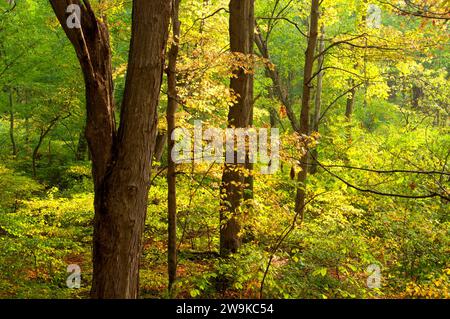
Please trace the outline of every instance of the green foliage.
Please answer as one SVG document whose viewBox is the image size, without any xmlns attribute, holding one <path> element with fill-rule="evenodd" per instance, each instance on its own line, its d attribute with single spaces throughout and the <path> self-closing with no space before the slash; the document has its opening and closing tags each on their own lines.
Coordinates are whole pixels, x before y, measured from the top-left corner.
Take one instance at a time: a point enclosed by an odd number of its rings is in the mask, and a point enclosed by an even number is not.
<svg viewBox="0 0 450 319">
<path fill-rule="evenodd" d="M 143 243 L 140 274 L 141 296 L 147 298 L 258 298 L 265 271 L 263 296 L 269 298 L 448 298 L 450 269 L 449 172 L 450 131 L 449 126 L 449 74 L 448 25 L 439 21 L 399 15 L 388 5 L 382 5 L 382 26 L 370 29 L 366 24 L 367 0 L 323 0 L 320 26 L 324 26 L 327 51 L 325 56 L 320 131 L 312 133 L 310 147 L 316 147 L 321 164 L 316 175 L 310 175 L 306 187 L 309 197 L 317 196 L 307 207 L 304 216 L 295 216 L 294 199 L 298 183 L 290 175 L 291 168 L 297 169 L 302 147 L 266 73 L 265 66 L 275 67 L 295 113 L 299 117 L 302 93 L 304 57 L 308 29 L 309 1 L 256 1 L 257 24 L 270 52 L 271 62 L 255 58 L 255 92 L 254 127 L 267 127 L 275 109 L 282 138 L 282 168 L 274 175 L 260 175 L 255 167 L 254 199 L 243 204 L 241 237 L 244 243 L 240 251 L 227 259 L 218 257 L 220 188 L 223 166 L 218 164 L 182 165 L 177 166 L 178 257 L 178 278 L 171 296 L 167 292 L 167 208 L 166 151 L 161 163 L 154 163 Z M 0 298 L 87 298 L 91 282 L 91 259 L 94 193 L 90 162 L 79 160 L 77 152 L 83 141 L 85 118 L 83 77 L 74 52 L 45 1 L 20 0 L 14 10 L 3 13 L 9 5 L 0 0 L 0 192 Z M 187 0 L 181 2 L 182 33 L 178 66 L 179 95 L 178 126 L 191 128 L 194 120 L 202 120 L 205 126 L 226 127 L 228 108 L 237 97 L 228 87 L 234 66 L 249 67 L 250 57 L 229 54 L 227 0 Z M 131 22 L 131 2 L 121 0 L 92 2 L 100 16 L 106 15 L 110 31 L 116 104 L 122 102 L 128 57 Z M 67 268 L 72 263 L 82 267 L 82 288 L 76 291 L 66 288 Z M 382 278 L 380 288 L 370 289 L 367 284 L 369 264 L 380 266 Z M 356 84 L 354 112 L 351 119 L 345 116 L 346 104 L 352 96 L 346 91 Z M 161 116 L 166 110 L 167 97 L 162 93 L 159 108 Z M 157 124 L 161 133 L 167 130 L 164 115 Z M 36 177 L 32 172 L 33 152 L 36 160 Z M 18 153 L 12 154 L 12 133 Z M 442 196 L 416 198 L 425 194 L 437 194 Z M 85 150 L 81 157 L 87 159 Z"/>
</svg>

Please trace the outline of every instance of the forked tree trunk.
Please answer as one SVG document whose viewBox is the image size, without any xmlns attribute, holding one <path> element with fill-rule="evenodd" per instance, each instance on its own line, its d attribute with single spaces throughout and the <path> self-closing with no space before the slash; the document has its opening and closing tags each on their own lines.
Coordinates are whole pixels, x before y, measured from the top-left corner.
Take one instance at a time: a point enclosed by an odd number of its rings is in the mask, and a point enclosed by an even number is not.
<svg viewBox="0 0 450 319">
<path fill-rule="evenodd" d="M 240 245 L 239 233 L 241 229 L 238 211 L 244 198 L 245 181 L 244 172 L 246 164 L 237 164 L 235 153 L 235 164 L 227 163 L 225 165 L 220 192 L 221 198 L 220 221 L 221 219 L 220 236 L 220 251 L 222 256 L 226 256 L 230 253 L 236 252 Z M 230 11 L 229 31 L 230 35 L 230 48 L 231 52 L 249 55 L 253 54 L 254 28 L 254 0 L 231 0 L 229 5 Z M 230 107 L 228 118 L 228 126 L 231 128 L 246 128 L 249 124 L 253 99 L 252 93 L 253 77 L 251 73 L 245 72 L 244 68 L 239 68 L 231 79 L 230 87 L 237 96 L 237 100 L 235 104 Z"/>
<path fill-rule="evenodd" d="M 318 27 L 320 0 L 311 0 L 310 27 L 307 49 L 305 55 L 305 61 L 303 83 L 303 89 L 301 110 L 300 123 L 300 134 L 305 136 L 309 134 L 310 128 L 309 118 L 310 114 L 310 106 L 312 82 L 312 77 L 318 34 Z M 301 170 L 298 175 L 298 185 L 295 206 L 295 211 L 303 216 L 306 200 L 306 183 L 308 171 L 308 154 L 306 154 L 300 158 L 300 164 Z"/>
<path fill-rule="evenodd" d="M 110 42 L 106 24 L 96 17 L 88 1 L 70 0 L 49 0 L 66 34 L 75 48 L 85 78 L 87 116 L 86 135 L 92 160 L 95 191 L 95 207 L 93 253 L 93 276 L 91 298 L 137 298 L 139 283 L 139 264 L 150 180 L 152 155 L 157 131 L 157 109 L 164 65 L 164 54 L 167 41 L 169 20 L 171 9 L 171 1 L 161 0 L 133 0 L 132 32 L 127 75 L 121 114 L 121 123 L 118 132 L 115 124 Z M 77 4 L 81 9 L 81 28 L 69 28 L 66 23 L 68 15 L 66 11 L 69 4 Z"/>
</svg>

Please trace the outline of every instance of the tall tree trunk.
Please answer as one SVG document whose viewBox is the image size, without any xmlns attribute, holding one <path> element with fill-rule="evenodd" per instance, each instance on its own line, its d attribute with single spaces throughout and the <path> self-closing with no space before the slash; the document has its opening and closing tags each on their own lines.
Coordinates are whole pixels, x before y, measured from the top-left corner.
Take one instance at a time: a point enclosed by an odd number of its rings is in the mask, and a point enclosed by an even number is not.
<svg viewBox="0 0 450 319">
<path fill-rule="evenodd" d="M 14 111 L 13 94 L 13 90 L 14 89 L 10 88 L 9 93 L 9 106 L 10 106 L 9 110 L 10 120 L 10 127 L 9 132 L 11 143 L 11 147 L 12 155 L 15 156 L 17 155 L 17 148 L 14 135 L 15 123 Z"/>
<path fill-rule="evenodd" d="M 301 110 L 300 123 L 300 134 L 304 136 L 308 135 L 310 131 L 309 119 L 312 82 L 312 77 L 318 34 L 318 25 L 320 0 L 311 0 L 310 27 L 307 49 L 305 55 L 305 61 L 303 83 L 303 89 Z M 298 185 L 295 206 L 295 211 L 303 216 L 306 200 L 306 183 L 308 171 L 308 154 L 301 156 L 300 163 L 301 170 L 298 175 Z"/>
<path fill-rule="evenodd" d="M 157 109 L 163 72 L 165 48 L 167 43 L 169 21 L 171 10 L 171 1 L 161 0 L 134 0 L 133 4 L 131 40 L 127 74 L 123 101 L 121 109 L 121 122 L 118 132 L 115 124 L 110 42 L 108 29 L 104 21 L 96 18 L 89 1 L 69 0 L 49 0 L 67 36 L 75 48 L 85 78 L 87 116 L 86 135 L 92 160 L 95 192 L 94 206 L 95 210 L 93 248 L 93 277 L 91 298 L 137 298 L 139 283 L 139 262 L 141 254 L 143 229 L 146 215 L 153 152 L 157 131 Z M 69 4 L 75 4 L 81 7 L 81 28 L 70 29 L 66 23 L 67 16 L 66 9 Z"/>
<path fill-rule="evenodd" d="M 221 201 L 220 218 L 221 222 L 220 233 L 220 251 L 222 256 L 226 256 L 230 253 L 236 252 L 240 245 L 239 231 L 242 229 L 239 221 L 238 210 L 242 203 L 243 198 L 245 181 L 244 174 L 245 165 L 237 164 L 235 153 L 235 164 L 227 163 L 225 164 L 220 192 L 221 196 Z M 229 26 L 230 40 L 230 51 L 248 55 L 253 54 L 254 28 L 254 0 L 231 0 L 229 5 L 230 11 L 230 22 Z M 230 107 L 228 118 L 228 126 L 231 128 L 246 128 L 249 124 L 253 99 L 252 93 L 253 77 L 251 73 L 245 72 L 244 68 L 239 68 L 231 79 L 230 87 L 237 95 L 237 100 L 235 104 Z"/>
<path fill-rule="evenodd" d="M 323 80 L 324 72 L 320 70 L 323 68 L 324 58 L 325 40 L 324 42 L 325 32 L 325 28 L 323 25 L 321 28 L 321 35 L 319 41 L 319 46 L 317 51 L 319 55 L 318 64 L 317 87 L 316 89 L 314 113 L 312 129 L 313 132 L 319 132 L 319 127 L 320 121 L 322 100 Z M 314 175 L 317 171 L 318 163 L 318 151 L 316 146 L 311 152 L 311 162 L 310 173 Z"/>
<path fill-rule="evenodd" d="M 179 50 L 180 24 L 179 17 L 179 8 L 180 0 L 174 0 L 172 11 L 172 25 L 173 41 L 170 49 L 168 67 L 166 71 L 168 76 L 168 99 L 167 116 L 168 134 L 170 138 L 168 138 L 168 170 L 167 174 L 168 190 L 168 274 L 169 280 L 168 284 L 169 292 L 171 294 L 173 285 L 176 279 L 177 265 L 177 248 L 176 244 L 177 240 L 176 234 L 177 224 L 176 183 L 176 165 L 171 155 L 176 142 L 172 139 L 172 134 L 176 128 L 176 123 L 175 114 L 178 106 L 177 79 L 177 61 Z"/>
</svg>

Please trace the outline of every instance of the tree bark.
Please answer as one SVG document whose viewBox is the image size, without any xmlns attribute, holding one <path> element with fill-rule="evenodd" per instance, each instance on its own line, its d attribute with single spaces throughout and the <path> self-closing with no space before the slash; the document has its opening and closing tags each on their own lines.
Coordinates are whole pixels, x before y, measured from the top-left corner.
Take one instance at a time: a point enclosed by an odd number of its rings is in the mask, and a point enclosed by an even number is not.
<svg viewBox="0 0 450 319">
<path fill-rule="evenodd" d="M 86 135 L 92 160 L 95 194 L 94 204 L 95 210 L 93 248 L 93 277 L 91 298 L 137 298 L 139 283 L 139 261 L 141 254 L 142 238 L 146 214 L 151 171 L 152 158 L 157 130 L 157 109 L 163 72 L 165 48 L 167 42 L 169 21 L 171 9 L 171 1 L 161 0 L 133 0 L 131 42 L 124 96 L 121 108 L 121 122 L 118 132 L 115 124 L 110 42 L 108 29 L 105 23 L 96 17 L 88 1 L 70 0 L 50 0 L 51 5 L 67 36 L 74 46 L 84 75 L 86 94 L 87 120 Z M 81 7 L 81 28 L 68 28 L 66 21 L 68 15 L 66 9 L 69 4 L 75 4 Z"/>
<path fill-rule="evenodd" d="M 221 223 L 220 232 L 220 252 L 222 256 L 226 256 L 237 251 L 240 245 L 240 240 L 239 235 L 241 228 L 239 220 L 238 211 L 244 198 L 245 180 L 244 174 L 245 164 L 237 164 L 235 153 L 235 163 L 225 163 L 220 192 L 221 198 L 220 219 Z M 229 5 L 230 11 L 230 23 L 229 27 L 230 39 L 230 48 L 231 52 L 249 55 L 253 54 L 254 29 L 254 0 L 231 0 Z M 249 126 L 253 97 L 252 95 L 253 75 L 245 71 L 242 67 L 235 71 L 235 76 L 231 78 L 230 87 L 237 96 L 237 100 L 234 105 L 230 107 L 228 118 L 228 126 L 231 128 L 245 128 Z"/>
<path fill-rule="evenodd" d="M 168 170 L 167 174 L 168 192 L 168 275 L 169 279 L 168 284 L 169 293 L 172 293 L 172 289 L 173 285 L 176 280 L 177 264 L 177 238 L 176 234 L 177 224 L 176 182 L 176 165 L 171 155 L 176 142 L 172 139 L 172 134 L 176 128 L 176 123 L 175 114 L 178 106 L 177 77 L 177 61 L 179 50 L 180 24 L 179 17 L 179 8 L 180 0 L 174 0 L 172 11 L 172 25 L 173 41 L 169 53 L 169 57 L 168 67 L 166 70 L 168 78 L 168 99 L 167 116 L 168 134 L 170 138 L 167 139 L 168 143 Z"/>
<path fill-rule="evenodd" d="M 319 127 L 320 121 L 322 100 L 323 80 L 324 72 L 320 70 L 323 68 L 324 58 L 325 41 L 324 40 L 325 32 L 325 28 L 326 27 L 322 26 L 321 31 L 321 35 L 319 41 L 319 46 L 317 51 L 319 55 L 318 66 L 319 72 L 317 76 L 317 84 L 315 98 L 315 102 L 313 122 L 312 129 L 313 132 L 319 132 Z M 311 152 L 312 156 L 311 157 L 311 162 L 310 173 L 314 175 L 317 171 L 318 165 L 317 161 L 318 157 L 317 145 Z"/>
<path fill-rule="evenodd" d="M 320 0 L 311 0 L 310 27 L 307 49 L 305 55 L 305 61 L 303 83 L 303 89 L 300 122 L 300 134 L 303 141 L 303 136 L 308 135 L 310 130 L 309 120 L 311 92 L 312 86 L 312 76 L 315 57 L 314 57 L 317 43 L 318 33 L 318 27 Z M 298 182 L 299 186 L 297 190 L 295 207 L 295 211 L 303 217 L 306 200 L 306 183 L 308 171 L 308 154 L 301 156 L 300 163 L 301 170 L 298 175 Z"/>
</svg>

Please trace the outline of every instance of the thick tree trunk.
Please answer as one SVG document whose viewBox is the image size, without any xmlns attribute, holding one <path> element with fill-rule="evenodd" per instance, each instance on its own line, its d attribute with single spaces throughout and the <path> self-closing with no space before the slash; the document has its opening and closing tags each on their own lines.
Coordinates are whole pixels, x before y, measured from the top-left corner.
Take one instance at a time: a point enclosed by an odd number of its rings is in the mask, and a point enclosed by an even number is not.
<svg viewBox="0 0 450 319">
<path fill-rule="evenodd" d="M 245 181 L 244 174 L 245 164 L 237 164 L 236 160 L 234 164 L 226 163 L 224 169 L 221 187 L 221 207 L 220 218 L 221 222 L 220 233 L 220 251 L 222 256 L 226 256 L 230 253 L 236 252 L 240 245 L 239 231 L 242 229 L 239 221 L 238 210 L 242 203 L 244 197 Z M 254 28 L 254 0 L 231 0 L 229 5 L 230 9 L 230 24 L 229 28 L 230 36 L 230 51 L 248 55 L 253 54 Z M 239 68 L 231 79 L 230 87 L 237 95 L 237 102 L 230 108 L 228 116 L 228 126 L 231 128 L 246 128 L 249 124 L 253 99 L 252 93 L 253 77 L 251 73 L 245 72 L 244 68 Z"/>
<path fill-rule="evenodd" d="M 317 76 L 317 84 L 315 98 L 315 102 L 313 122 L 312 129 L 313 132 L 319 132 L 319 127 L 320 121 L 322 100 L 323 80 L 324 72 L 320 70 L 323 68 L 324 58 L 323 51 L 324 53 L 325 45 L 324 37 L 325 35 L 325 29 L 322 25 L 321 31 L 321 35 L 319 41 L 319 46 L 317 51 L 320 56 L 318 60 L 318 66 L 319 72 Z M 317 159 L 318 161 L 318 151 L 316 146 L 311 152 L 311 160 L 310 173 L 314 175 L 317 171 L 318 165 Z"/>
<path fill-rule="evenodd" d="M 171 155 L 175 142 L 172 138 L 172 134 L 176 128 L 176 123 L 175 114 L 178 106 L 177 79 L 177 61 L 179 50 L 180 24 L 179 17 L 179 8 L 180 0 L 174 0 L 174 4 L 172 10 L 172 25 L 173 41 L 170 49 L 168 67 L 166 71 L 168 76 L 168 99 L 167 116 L 168 134 L 171 138 L 168 138 L 168 170 L 167 174 L 168 190 L 168 275 L 169 279 L 168 283 L 169 293 L 171 293 L 173 285 L 176 279 L 177 265 L 177 238 L 176 234 L 177 224 L 176 182 L 176 165 Z"/>
<path fill-rule="evenodd" d="M 88 1 L 70 0 L 50 0 L 55 13 L 76 51 L 84 75 L 86 91 L 87 117 L 86 135 L 92 160 L 95 191 L 95 207 L 93 253 L 93 279 L 91 293 L 92 298 L 138 298 L 139 266 L 150 179 L 152 158 L 157 130 L 157 109 L 164 65 L 164 52 L 167 41 L 169 20 L 171 9 L 171 1 L 159 0 L 133 0 L 132 32 L 127 75 L 119 129 L 116 133 L 111 65 L 111 52 L 109 42 L 109 34 L 105 23 L 97 19 Z M 81 7 L 81 28 L 68 29 L 66 9 L 69 4 L 75 4 Z"/>
<path fill-rule="evenodd" d="M 318 25 L 320 0 L 311 0 L 310 26 L 308 44 L 305 56 L 305 61 L 303 83 L 303 89 L 300 122 L 300 134 L 304 136 L 308 135 L 310 131 L 309 119 L 312 82 L 312 76 L 314 63 L 314 59 L 318 35 Z M 298 186 L 295 205 L 295 211 L 303 216 L 306 200 L 306 184 L 308 169 L 308 154 L 306 154 L 300 159 L 300 163 L 301 170 L 298 175 Z"/>
</svg>

